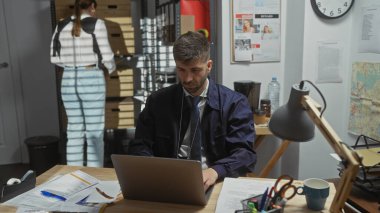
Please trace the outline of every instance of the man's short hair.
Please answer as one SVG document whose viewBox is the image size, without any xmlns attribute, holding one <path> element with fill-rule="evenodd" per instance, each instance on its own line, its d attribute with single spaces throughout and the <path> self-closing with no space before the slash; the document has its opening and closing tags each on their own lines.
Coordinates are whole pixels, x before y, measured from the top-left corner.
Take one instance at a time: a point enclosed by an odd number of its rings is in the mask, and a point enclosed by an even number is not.
<svg viewBox="0 0 380 213">
<path fill-rule="evenodd" d="M 186 63 L 194 61 L 199 61 L 206 62 L 210 57 L 210 48 L 209 43 L 206 37 L 202 34 L 198 32 L 194 32 L 190 31 L 182 35 L 174 42 L 173 53 L 175 61 L 178 61 Z"/>
</svg>

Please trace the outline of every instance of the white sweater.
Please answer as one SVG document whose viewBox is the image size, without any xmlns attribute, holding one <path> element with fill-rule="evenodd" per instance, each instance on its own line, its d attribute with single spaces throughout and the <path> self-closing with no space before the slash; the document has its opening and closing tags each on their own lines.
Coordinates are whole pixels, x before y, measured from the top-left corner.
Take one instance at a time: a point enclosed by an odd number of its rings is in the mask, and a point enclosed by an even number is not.
<svg viewBox="0 0 380 213">
<path fill-rule="evenodd" d="M 97 64 L 98 60 L 97 54 L 93 52 L 93 40 L 91 35 L 85 32 L 81 29 L 80 37 L 74 37 L 70 34 L 73 26 L 73 22 L 69 22 L 62 30 L 59 37 L 59 40 L 61 44 L 61 49 L 60 56 L 53 56 L 53 39 L 57 31 L 57 27 L 52 37 L 50 56 L 51 56 L 51 62 L 59 66 L 63 67 L 67 66 L 72 67 L 76 67 Z M 101 55 L 102 55 L 102 61 L 110 73 L 116 69 L 116 67 L 114 59 L 114 55 L 109 44 L 106 27 L 104 21 L 100 19 L 98 19 L 95 26 L 94 33 L 97 40 Z M 86 14 L 82 14 L 81 19 L 82 19 L 90 16 Z"/>
</svg>

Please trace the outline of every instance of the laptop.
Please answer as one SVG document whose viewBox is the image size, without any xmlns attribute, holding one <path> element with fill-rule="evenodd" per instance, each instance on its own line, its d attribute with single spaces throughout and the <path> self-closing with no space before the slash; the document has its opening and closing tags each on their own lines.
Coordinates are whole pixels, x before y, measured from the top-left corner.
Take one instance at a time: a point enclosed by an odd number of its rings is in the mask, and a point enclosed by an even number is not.
<svg viewBox="0 0 380 213">
<path fill-rule="evenodd" d="M 207 196 L 204 190 L 201 164 L 199 161 L 167 158 L 141 156 L 123 155 L 111 154 L 111 157 L 124 198 L 125 199 L 161 202 L 165 202 L 206 206 L 208 198 L 211 193 L 211 189 L 207 191 Z"/>
</svg>

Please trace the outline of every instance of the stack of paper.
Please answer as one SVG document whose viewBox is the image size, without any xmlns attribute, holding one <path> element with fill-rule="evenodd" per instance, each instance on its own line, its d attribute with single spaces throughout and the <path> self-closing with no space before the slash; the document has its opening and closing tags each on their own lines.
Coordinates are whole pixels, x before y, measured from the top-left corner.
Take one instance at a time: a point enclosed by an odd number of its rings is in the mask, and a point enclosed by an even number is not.
<svg viewBox="0 0 380 213">
<path fill-rule="evenodd" d="M 242 205 L 241 201 L 254 196 L 261 194 L 263 194 L 266 189 L 271 187 L 275 184 L 273 180 L 259 180 L 261 181 L 251 179 L 235 178 L 225 178 L 223 184 L 220 194 L 218 198 L 216 209 L 215 213 L 223 213 L 234 212 L 238 209 L 242 209 Z"/>
<path fill-rule="evenodd" d="M 53 179 L 41 185 L 4 203 L 4 205 L 18 206 L 18 212 L 27 212 L 54 211 L 77 212 L 99 212 L 102 207 L 107 203 L 115 201 L 120 191 L 120 187 L 118 181 L 101 181 L 79 170 L 77 170 L 68 174 L 54 177 Z"/>
<path fill-rule="evenodd" d="M 380 149 L 378 146 L 377 148 L 359 149 L 354 150 L 362 157 L 362 161 L 360 166 L 359 171 L 354 182 L 355 185 L 368 191 L 380 195 Z M 345 167 L 342 162 L 340 158 L 337 154 L 333 153 L 332 156 L 339 161 L 338 170 L 340 174 L 344 172 Z"/>
</svg>

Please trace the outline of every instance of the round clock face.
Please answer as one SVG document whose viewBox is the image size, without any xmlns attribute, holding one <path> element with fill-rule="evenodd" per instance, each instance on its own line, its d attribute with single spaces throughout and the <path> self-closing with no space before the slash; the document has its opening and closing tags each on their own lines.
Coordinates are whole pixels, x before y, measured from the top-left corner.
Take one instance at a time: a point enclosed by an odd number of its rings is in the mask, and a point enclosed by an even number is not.
<svg viewBox="0 0 380 213">
<path fill-rule="evenodd" d="M 311 0 L 311 4 L 313 9 L 317 15 L 323 18 L 331 19 L 338 18 L 346 14 L 351 8 L 354 2 L 354 0 Z"/>
</svg>

